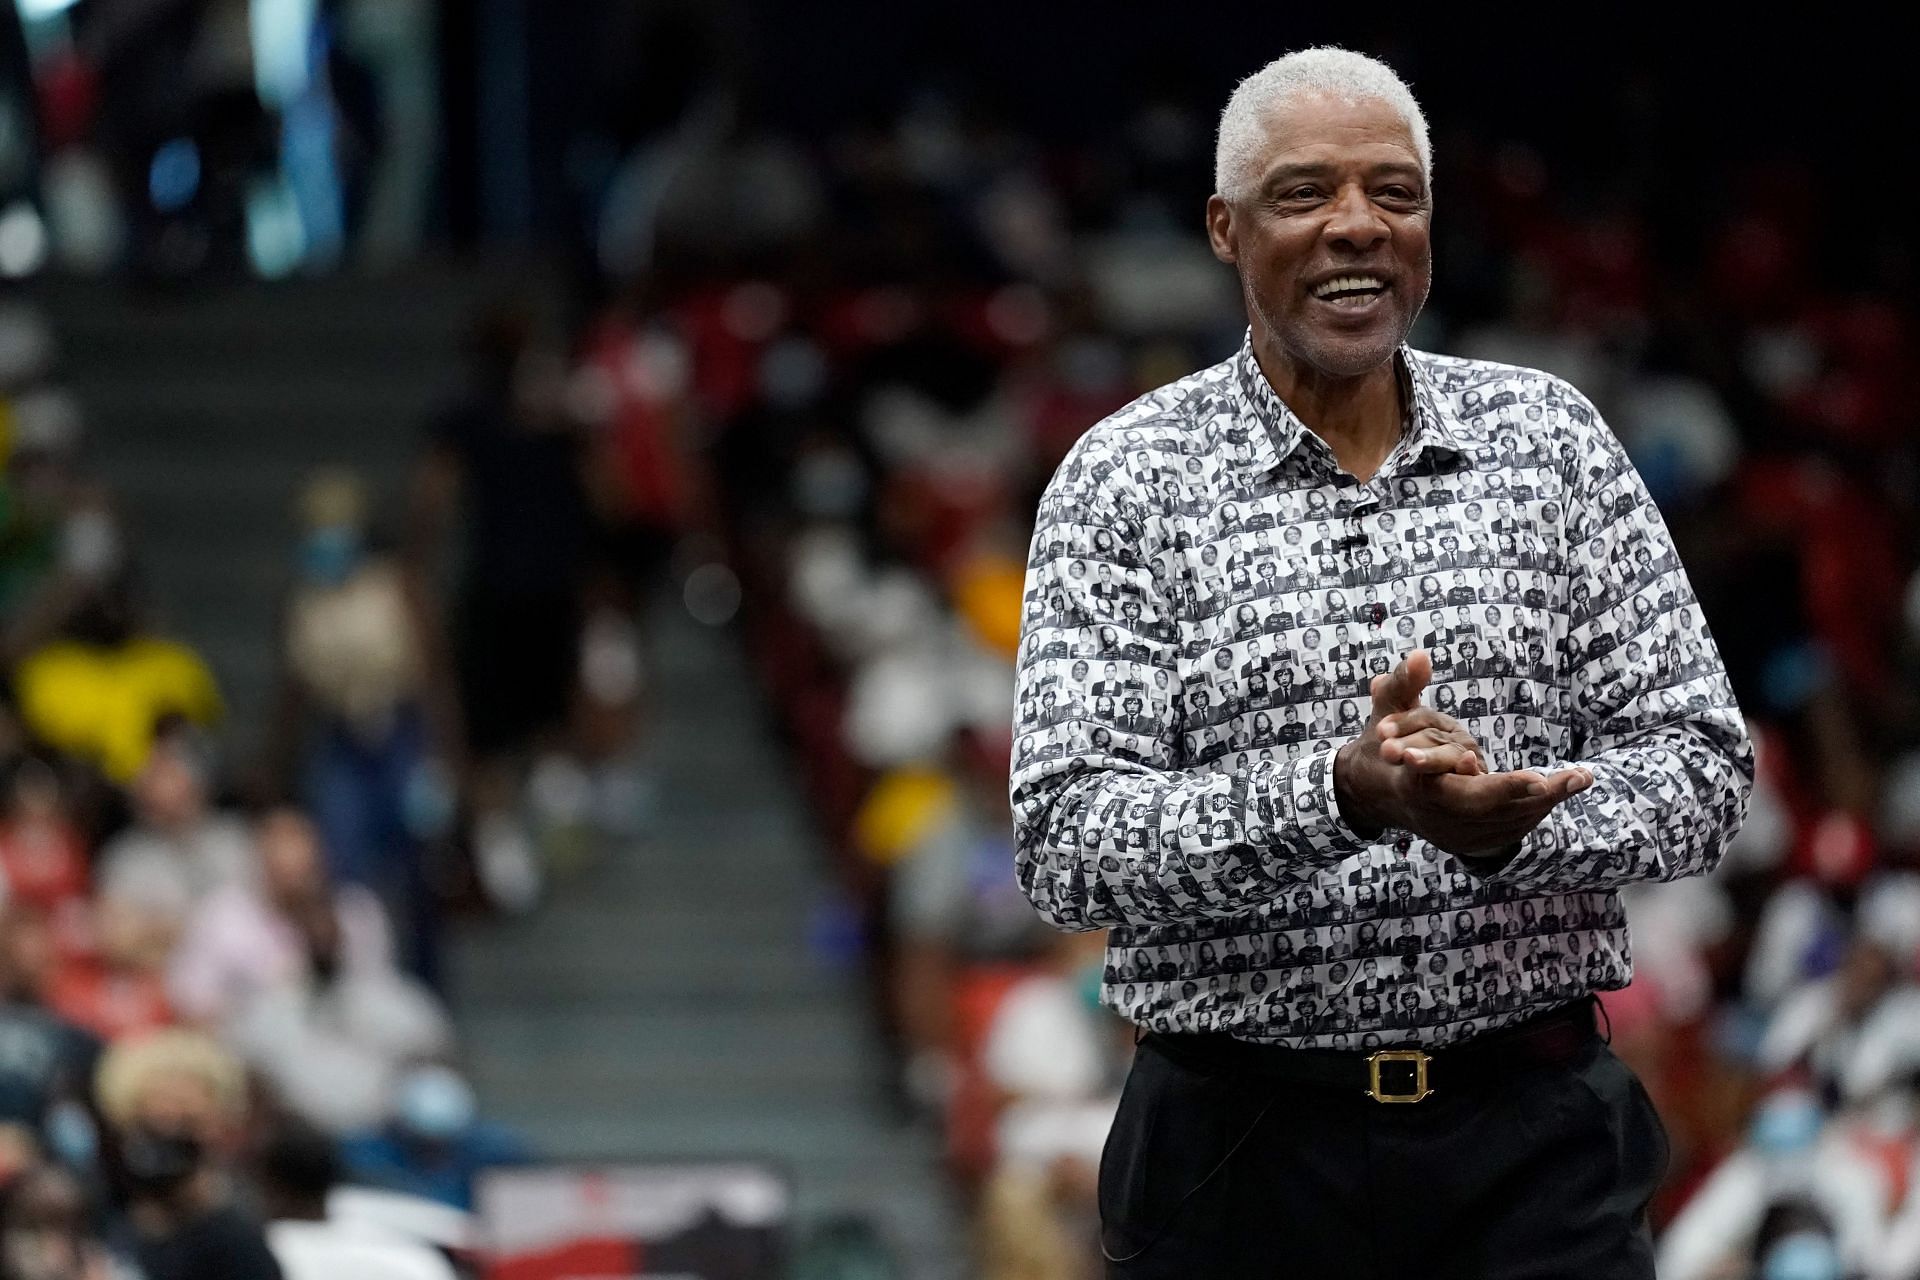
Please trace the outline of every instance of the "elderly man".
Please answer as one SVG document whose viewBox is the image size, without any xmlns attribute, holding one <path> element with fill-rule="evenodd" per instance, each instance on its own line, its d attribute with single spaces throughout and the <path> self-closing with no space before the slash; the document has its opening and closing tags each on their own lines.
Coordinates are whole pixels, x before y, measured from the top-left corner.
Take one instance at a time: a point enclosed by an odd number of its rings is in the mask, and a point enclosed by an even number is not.
<svg viewBox="0 0 1920 1280">
<path fill-rule="evenodd" d="M 1664 1130 L 1643 1089 L 1595 1032 L 1593 991 L 1623 987 L 1632 975 L 1619 888 L 1710 869 L 1743 820 L 1754 767 L 1747 732 L 1662 520 L 1618 442 L 1580 391 L 1543 372 L 1416 352 L 1404 342 L 1430 288 L 1431 162 L 1426 123 L 1409 90 L 1386 65 L 1343 50 L 1314 49 L 1281 58 L 1239 85 L 1222 115 L 1207 232 L 1216 255 L 1237 270 L 1251 327 L 1234 357 L 1147 395 L 1089 430 L 1064 459 L 1040 503 L 1026 594 L 1066 605 L 1029 614 L 1020 651 L 1023 684 L 1046 652 L 1095 638 L 1146 693 L 1140 716 L 1157 726 L 1100 751 L 1028 757 L 1012 773 L 1019 882 L 1058 928 L 1111 930 L 1105 1002 L 1145 1030 L 1102 1163 L 1103 1242 L 1114 1277 L 1338 1276 L 1651 1277 L 1646 1207 L 1668 1162 Z M 1554 645 L 1544 668 L 1527 661 L 1506 631 L 1480 631 L 1479 677 L 1443 672 L 1418 648 L 1362 688 L 1335 690 L 1322 674 L 1338 633 L 1308 632 L 1327 572 L 1288 533 L 1331 516 L 1336 573 L 1349 574 L 1384 509 L 1419 510 L 1455 544 L 1413 540 L 1400 567 L 1375 558 L 1368 584 L 1400 602 L 1409 579 L 1426 595 L 1474 600 L 1479 567 L 1458 550 L 1499 516 L 1466 504 L 1490 490 L 1512 499 L 1516 548 L 1491 568 L 1541 567 L 1546 597 L 1529 602 L 1511 577 L 1494 602 Z M 1296 621 L 1277 641 L 1271 692 L 1219 716 L 1217 652 L 1241 656 L 1219 552 L 1234 531 L 1217 514 L 1232 507 L 1236 525 L 1271 517 L 1285 579 L 1312 567 L 1306 585 L 1255 601 Z M 1238 720 L 1331 697 L 1368 698 L 1362 731 L 1234 758 L 1195 752 L 1194 730 L 1235 732 Z M 1314 906 L 1355 922 L 1355 963 L 1342 983 L 1302 955 Z M 1142 567 L 1105 600 L 1069 579 L 1066 564 L 1106 543 Z M 1189 996 L 1214 976 L 1199 939 L 1272 957 L 1216 999 Z M 1575 918 L 1593 939 L 1580 967 L 1518 960 L 1560 951 Z M 1369 637 L 1405 634 L 1379 596 L 1357 623 Z M 1663 658 L 1616 672 L 1605 655 L 1632 637 Z M 1421 982 L 1437 953 L 1460 975 L 1479 956 L 1474 985 Z M 1443 912 L 1456 926 L 1443 936 L 1401 927 L 1413 912 Z M 1168 958 L 1150 979 L 1116 985 L 1147 954 Z M 1418 902 L 1387 891 L 1400 878 L 1436 886 Z M 1529 769 L 1520 742 L 1545 741 L 1549 766 Z M 1210 838 L 1191 836 L 1177 815 L 1206 811 Z M 1065 727 L 1020 723 L 1020 738 L 1064 737 Z M 1122 434 L 1136 428 L 1159 443 L 1128 456 Z M 1638 613 L 1623 602 L 1669 598 L 1678 605 Z M 1196 585 L 1192 606 L 1172 603 L 1181 582 Z"/>
</svg>

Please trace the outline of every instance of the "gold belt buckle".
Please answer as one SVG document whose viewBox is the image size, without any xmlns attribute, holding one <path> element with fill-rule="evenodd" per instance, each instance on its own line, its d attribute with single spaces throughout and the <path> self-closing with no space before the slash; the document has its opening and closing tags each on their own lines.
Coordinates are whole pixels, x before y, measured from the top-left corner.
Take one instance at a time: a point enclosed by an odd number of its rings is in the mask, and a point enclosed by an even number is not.
<svg viewBox="0 0 1920 1280">
<path fill-rule="evenodd" d="M 1369 1085 L 1365 1092 L 1377 1102 L 1388 1103 L 1417 1103 L 1436 1091 L 1428 1086 L 1428 1072 L 1429 1056 L 1423 1051 L 1416 1049 L 1377 1050 L 1368 1057 Z M 1414 1069 L 1414 1089 L 1409 1093 L 1383 1091 L 1381 1079 L 1382 1064 L 1395 1062 L 1413 1063 Z"/>
</svg>

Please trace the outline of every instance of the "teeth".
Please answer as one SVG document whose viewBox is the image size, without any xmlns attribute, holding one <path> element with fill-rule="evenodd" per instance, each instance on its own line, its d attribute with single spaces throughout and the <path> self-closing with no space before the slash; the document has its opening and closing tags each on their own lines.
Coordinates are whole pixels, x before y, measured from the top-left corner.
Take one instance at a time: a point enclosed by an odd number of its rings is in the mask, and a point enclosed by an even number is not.
<svg viewBox="0 0 1920 1280">
<path fill-rule="evenodd" d="M 1373 276 L 1348 276 L 1333 279 L 1324 283 L 1313 291 L 1313 297 L 1324 298 L 1333 293 L 1364 289 L 1380 290 L 1385 287 L 1384 282 Z"/>
</svg>

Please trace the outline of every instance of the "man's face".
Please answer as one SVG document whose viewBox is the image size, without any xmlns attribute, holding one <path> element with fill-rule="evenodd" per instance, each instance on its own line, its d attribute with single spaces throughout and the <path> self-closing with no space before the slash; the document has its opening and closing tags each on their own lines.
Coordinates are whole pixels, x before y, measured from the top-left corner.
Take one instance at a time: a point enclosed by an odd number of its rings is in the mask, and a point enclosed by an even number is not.
<svg viewBox="0 0 1920 1280">
<path fill-rule="evenodd" d="M 1249 191 L 1233 204 L 1215 194 L 1206 208 L 1210 243 L 1218 259 L 1237 266 L 1262 366 L 1275 379 L 1353 378 L 1383 365 L 1405 337 L 1425 302 L 1431 281 L 1430 210 L 1426 183 L 1407 123 L 1380 99 L 1350 103 L 1303 92 L 1269 112 L 1263 146 L 1248 173 Z M 1379 286 L 1338 298 L 1316 297 L 1313 290 L 1329 281 L 1348 276 L 1367 276 Z"/>
</svg>

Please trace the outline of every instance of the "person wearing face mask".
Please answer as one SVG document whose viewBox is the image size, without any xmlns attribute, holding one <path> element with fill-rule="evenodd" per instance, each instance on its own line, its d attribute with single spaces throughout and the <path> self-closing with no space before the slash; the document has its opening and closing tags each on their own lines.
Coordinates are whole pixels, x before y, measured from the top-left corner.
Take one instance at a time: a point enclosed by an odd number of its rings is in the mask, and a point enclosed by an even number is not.
<svg viewBox="0 0 1920 1280">
<path fill-rule="evenodd" d="M 409 1068 L 393 1090 L 392 1114 L 378 1131 L 350 1136 L 342 1142 L 342 1153 L 357 1181 L 469 1211 L 474 1205 L 474 1182 L 480 1170 L 526 1162 L 533 1154 L 519 1134 L 479 1117 L 474 1090 L 456 1070 L 441 1063 L 422 1063 Z"/>
<path fill-rule="evenodd" d="M 299 576 L 282 613 L 281 682 L 262 787 L 277 796 L 301 793 L 319 823 L 332 872 L 341 882 L 368 886 L 404 928 L 407 968 L 431 984 L 437 980 L 438 912 L 424 872 L 428 843 L 444 835 L 452 819 L 451 779 L 457 772 L 457 703 L 419 599 L 397 558 L 373 544 L 364 482 L 353 472 L 329 468 L 311 478 L 298 504 L 305 529 L 299 547 Z"/>
<path fill-rule="evenodd" d="M 116 1241 L 147 1280 L 283 1280 L 260 1226 L 239 1205 L 228 1163 L 246 1107 L 246 1078 L 240 1063 L 211 1040 L 193 1031 L 167 1030 L 116 1044 L 103 1058 L 96 1077 L 96 1095 L 107 1126 L 107 1167 L 123 1211 Z"/>
<path fill-rule="evenodd" d="M 1885 1228 L 1884 1209 L 1890 1199 L 1886 1171 L 1829 1123 L 1817 1096 L 1802 1087 L 1776 1089 L 1757 1108 L 1745 1143 L 1730 1154 L 1698 1188 L 1661 1237 L 1657 1270 L 1660 1280 L 1720 1280 L 1725 1276 L 1800 1276 L 1795 1270 L 1761 1271 L 1776 1242 L 1799 1233 L 1782 1218 L 1782 1205 L 1799 1205 L 1818 1219 L 1844 1269 L 1832 1275 L 1855 1275 L 1874 1255 Z M 1810 1245 L 1787 1247 L 1780 1268 L 1812 1254 Z"/>
</svg>

